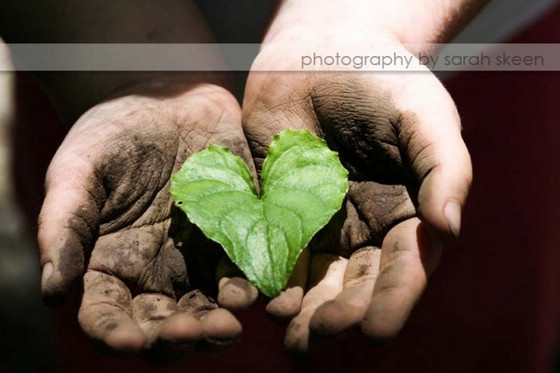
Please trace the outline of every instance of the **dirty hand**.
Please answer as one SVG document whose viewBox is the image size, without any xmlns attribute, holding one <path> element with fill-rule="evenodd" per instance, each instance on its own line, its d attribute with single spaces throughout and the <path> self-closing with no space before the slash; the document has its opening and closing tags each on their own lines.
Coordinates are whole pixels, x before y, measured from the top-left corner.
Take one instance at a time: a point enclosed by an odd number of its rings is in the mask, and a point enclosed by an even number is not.
<svg viewBox="0 0 560 373">
<path fill-rule="evenodd" d="M 169 192 L 170 176 L 179 169 L 189 155 L 214 143 L 228 147 L 252 168 L 252 161 L 241 127 L 241 112 L 238 104 L 231 94 L 223 88 L 209 84 L 168 84 L 146 86 L 106 101 L 92 108 L 77 121 L 58 150 L 49 168 L 46 183 L 46 196 L 40 216 L 38 237 L 42 264 L 42 290 L 45 301 L 53 305 L 63 302 L 73 287 L 83 281 L 83 297 L 79 313 L 79 322 L 86 334 L 101 345 L 118 352 L 145 353 L 148 358 L 159 359 L 177 358 L 186 346 L 214 350 L 229 346 L 240 337 L 241 326 L 234 316 L 200 291 L 192 281 L 189 264 L 189 255 L 196 245 L 210 245 L 205 253 L 212 252 L 210 243 L 204 239 L 178 236 L 186 218 L 182 215 L 176 215 Z M 256 296 L 256 289 L 238 278 L 233 284 L 235 294 L 244 289 L 243 297 L 228 298 L 231 281 L 220 281 L 222 303 L 238 309 L 249 305 Z M 206 264 L 214 267 L 193 268 L 200 273 L 209 273 L 213 281 L 216 260 Z"/>
<path fill-rule="evenodd" d="M 280 12 L 279 18 L 272 24 L 266 43 L 254 63 L 248 79 L 243 106 L 243 127 L 259 173 L 272 137 L 284 128 L 307 129 L 324 138 L 330 147 L 339 153 L 340 160 L 349 172 L 349 189 L 343 208 L 309 245 L 309 251 L 302 254 L 286 290 L 266 307 L 275 318 L 291 320 L 287 328 L 285 343 L 287 349 L 302 352 L 310 347 L 310 338 L 316 336 L 343 335 L 357 329 L 372 340 L 385 340 L 397 334 L 426 286 L 427 279 L 438 264 L 444 240 L 459 235 L 461 214 L 471 181 L 471 165 L 469 155 L 461 136 L 461 124 L 454 103 L 440 82 L 429 72 L 415 74 L 338 72 L 284 72 L 298 67 L 285 63 L 298 63 L 303 54 L 320 53 L 333 45 L 362 46 L 361 52 L 367 55 L 377 51 L 363 46 L 376 45 L 373 38 L 357 40 L 359 34 L 350 30 L 345 35 L 337 25 L 335 17 L 323 27 L 315 24 L 307 28 L 287 27 L 292 21 Z M 409 53 L 392 37 L 382 37 L 380 32 L 377 39 L 386 52 Z M 293 21 L 297 25 L 303 14 L 303 9 Z"/>
</svg>

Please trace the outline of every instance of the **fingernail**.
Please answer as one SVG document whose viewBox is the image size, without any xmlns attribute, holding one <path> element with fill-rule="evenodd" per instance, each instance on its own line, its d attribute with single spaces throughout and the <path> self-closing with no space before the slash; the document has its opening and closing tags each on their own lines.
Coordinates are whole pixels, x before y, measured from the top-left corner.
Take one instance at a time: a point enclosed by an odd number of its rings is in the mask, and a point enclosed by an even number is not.
<svg viewBox="0 0 560 373">
<path fill-rule="evenodd" d="M 461 219 L 461 206 L 455 201 L 449 201 L 446 205 L 443 210 L 443 214 L 448 224 L 448 226 L 452 234 L 458 239 L 460 233 Z"/>
<path fill-rule="evenodd" d="M 52 262 L 47 262 L 43 267 L 41 281 L 41 287 L 44 288 L 48 280 L 51 276 L 54 270 L 54 266 L 53 266 Z"/>
</svg>

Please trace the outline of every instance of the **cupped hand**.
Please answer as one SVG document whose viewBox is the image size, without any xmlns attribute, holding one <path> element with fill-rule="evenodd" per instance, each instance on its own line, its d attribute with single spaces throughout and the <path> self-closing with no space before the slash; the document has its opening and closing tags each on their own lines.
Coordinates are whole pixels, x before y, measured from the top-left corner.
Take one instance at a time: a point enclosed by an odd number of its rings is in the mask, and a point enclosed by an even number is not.
<svg viewBox="0 0 560 373">
<path fill-rule="evenodd" d="M 345 335 L 357 329 L 374 341 L 384 340 L 395 336 L 402 327 L 425 287 L 428 277 L 438 264 L 444 240 L 459 236 L 461 213 L 471 182 L 471 165 L 469 155 L 461 136 L 460 120 L 452 99 L 438 80 L 430 72 L 410 73 L 320 72 L 277 72 L 298 68 L 284 63 L 299 61 L 304 45 L 308 51 L 321 52 L 321 42 L 335 43 L 325 31 L 317 41 L 308 38 L 299 43 L 299 36 L 289 35 L 287 43 L 265 45 L 255 61 L 247 82 L 243 108 L 243 126 L 259 173 L 272 137 L 284 128 L 307 129 L 324 138 L 330 147 L 338 152 L 342 163 L 349 170 L 349 189 L 343 208 L 309 245 L 309 252 L 303 253 L 286 290 L 268 304 L 268 311 L 275 317 L 290 320 L 284 345 L 290 350 L 307 351 L 311 336 Z M 384 52 L 408 53 L 397 42 L 383 41 Z"/>
<path fill-rule="evenodd" d="M 176 358 L 187 346 L 213 350 L 231 345 L 241 334 L 241 325 L 229 311 L 219 307 L 208 295 L 207 288 L 193 281 L 193 277 L 214 279 L 214 274 L 221 250 L 202 238 L 192 228 L 189 236 L 184 215 L 176 215 L 168 189 L 171 175 L 178 170 L 189 155 L 214 143 L 229 147 L 233 153 L 241 156 L 252 170 L 252 160 L 241 126 L 241 111 L 237 102 L 229 92 L 219 86 L 208 84 L 164 84 L 156 83 L 133 89 L 92 108 L 77 121 L 58 150 L 49 168 L 46 183 L 46 196 L 40 216 L 38 238 L 43 269 L 42 289 L 45 302 L 55 305 L 62 302 L 73 288 L 83 280 L 83 297 L 78 317 L 80 325 L 88 336 L 111 350 L 136 353 L 141 352 L 155 359 Z M 232 309 L 247 307 L 256 298 L 256 289 L 242 279 L 220 281 L 220 300 Z"/>
</svg>

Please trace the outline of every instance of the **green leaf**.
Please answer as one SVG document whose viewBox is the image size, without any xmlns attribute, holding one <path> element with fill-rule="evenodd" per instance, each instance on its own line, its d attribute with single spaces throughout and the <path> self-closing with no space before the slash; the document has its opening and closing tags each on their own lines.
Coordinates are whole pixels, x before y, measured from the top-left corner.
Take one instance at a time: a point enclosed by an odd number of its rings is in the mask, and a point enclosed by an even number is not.
<svg viewBox="0 0 560 373">
<path fill-rule="evenodd" d="M 284 130 L 273 139 L 263 165 L 261 181 L 261 196 L 257 195 L 251 174 L 241 158 L 235 156 L 226 148 L 214 145 L 189 157 L 179 172 L 173 175 L 170 191 L 178 207 L 186 213 L 190 221 L 198 226 L 206 236 L 222 245 L 230 258 L 265 295 L 272 297 L 278 295 L 285 286 L 299 255 L 312 238 L 331 218 L 340 209 L 348 187 L 347 172 L 339 162 L 337 154 L 329 149 L 324 141 L 306 131 Z"/>
</svg>

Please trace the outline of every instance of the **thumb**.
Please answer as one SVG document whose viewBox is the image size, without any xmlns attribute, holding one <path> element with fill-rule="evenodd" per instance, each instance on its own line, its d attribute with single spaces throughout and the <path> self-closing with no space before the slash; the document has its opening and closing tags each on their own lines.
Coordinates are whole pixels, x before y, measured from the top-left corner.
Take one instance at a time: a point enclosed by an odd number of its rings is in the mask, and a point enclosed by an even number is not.
<svg viewBox="0 0 560 373">
<path fill-rule="evenodd" d="M 461 135 L 460 119 L 453 101 L 441 83 L 431 74 L 418 75 L 419 82 L 402 91 L 396 102 L 407 106 L 400 108 L 402 114 L 399 141 L 403 144 L 409 161 L 420 182 L 420 188 L 418 194 L 418 209 L 420 217 L 430 226 L 446 237 L 459 237 L 461 223 L 461 215 L 472 181 L 472 167 L 469 154 Z"/>
<path fill-rule="evenodd" d="M 99 214 L 99 204 L 95 197 L 96 193 L 92 193 L 93 177 L 86 176 L 94 174 L 89 172 L 90 166 L 78 157 L 67 157 L 57 154 L 53 160 L 47 173 L 46 186 L 46 195 L 39 218 L 38 243 L 41 256 L 42 276 L 41 284 L 43 299 L 46 304 L 53 306 L 61 304 L 66 298 L 79 278 L 83 275 L 85 262 L 84 254 L 85 250 L 90 248 L 97 234 Z"/>
<path fill-rule="evenodd" d="M 270 144 L 275 135 L 285 129 L 301 130 L 306 129 L 318 135 L 320 132 L 313 108 L 309 103 L 308 87 L 301 81 L 302 75 L 297 73 L 275 72 L 251 72 L 248 77 L 242 107 L 243 117 L 242 121 L 243 129 L 249 145 L 257 171 L 259 176 Z"/>
</svg>

